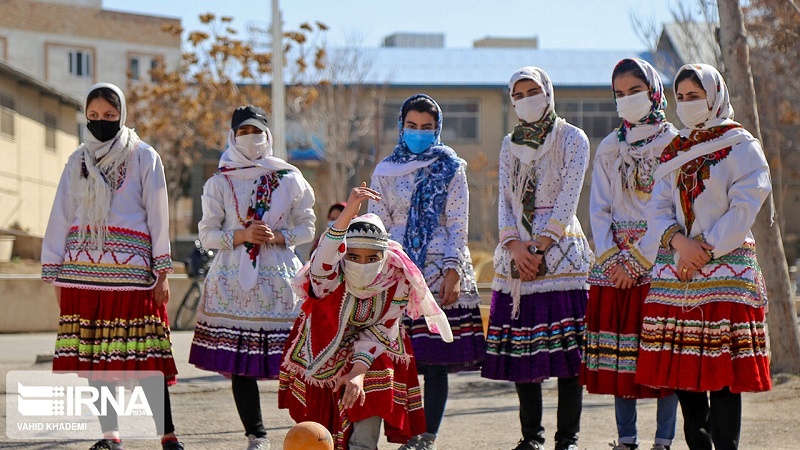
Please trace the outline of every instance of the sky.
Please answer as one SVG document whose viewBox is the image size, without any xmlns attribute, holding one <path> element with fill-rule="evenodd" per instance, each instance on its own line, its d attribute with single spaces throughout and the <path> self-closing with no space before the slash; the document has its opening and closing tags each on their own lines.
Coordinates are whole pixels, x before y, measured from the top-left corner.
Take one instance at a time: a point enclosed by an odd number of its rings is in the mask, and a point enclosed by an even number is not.
<svg viewBox="0 0 800 450">
<path fill-rule="evenodd" d="M 659 30 L 662 23 L 671 21 L 671 11 L 677 0 L 441 0 L 405 0 L 397 1 L 375 0 L 279 0 L 285 29 L 295 29 L 303 22 L 322 22 L 331 27 L 325 38 L 329 46 L 337 46 L 354 40 L 367 48 L 380 46 L 384 37 L 397 32 L 445 33 L 445 47 L 471 47 L 473 41 L 485 37 L 537 37 L 542 49 L 610 49 L 643 50 L 647 47 L 634 29 L 632 16 L 637 16 L 641 22 L 657 24 Z M 266 27 L 271 21 L 271 0 L 102 0 L 105 9 L 180 18 L 186 30 L 200 29 L 199 15 L 208 12 L 234 17 L 233 27 L 244 32 L 250 22 Z"/>
</svg>

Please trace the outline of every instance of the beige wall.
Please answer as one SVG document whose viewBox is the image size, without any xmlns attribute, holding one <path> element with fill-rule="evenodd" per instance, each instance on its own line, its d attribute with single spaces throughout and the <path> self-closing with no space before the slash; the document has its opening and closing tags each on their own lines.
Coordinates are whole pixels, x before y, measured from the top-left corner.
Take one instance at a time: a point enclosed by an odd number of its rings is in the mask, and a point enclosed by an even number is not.
<svg viewBox="0 0 800 450">
<path fill-rule="evenodd" d="M 0 275 L 0 301 L 0 307 L 5 314 L 0 314 L 0 333 L 43 332 L 58 330 L 59 312 L 55 298 L 54 289 L 52 285 L 42 282 L 39 275 Z M 191 285 L 191 280 L 185 275 L 169 275 L 170 299 L 167 305 L 167 312 L 170 319 L 174 318 L 185 294 Z"/>
<path fill-rule="evenodd" d="M 13 98 L 15 103 L 15 132 L 13 138 L 0 133 L 0 229 L 16 225 L 36 236 L 43 236 L 60 176 L 67 158 L 78 146 L 76 107 L 61 103 L 58 99 L 43 94 L 39 91 L 20 84 L 10 76 L 0 75 L 0 92 Z M 44 116 L 45 112 L 57 117 L 56 149 L 45 149 L 45 135 Z"/>
</svg>

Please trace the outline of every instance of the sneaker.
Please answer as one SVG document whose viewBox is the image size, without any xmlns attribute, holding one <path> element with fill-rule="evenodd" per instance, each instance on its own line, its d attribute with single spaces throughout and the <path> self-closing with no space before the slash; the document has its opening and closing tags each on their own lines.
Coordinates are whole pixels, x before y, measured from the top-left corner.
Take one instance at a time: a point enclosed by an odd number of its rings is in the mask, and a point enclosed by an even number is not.
<svg viewBox="0 0 800 450">
<path fill-rule="evenodd" d="M 537 441 L 533 440 L 527 440 L 523 438 L 519 441 L 517 445 L 513 450 L 544 450 L 543 445 Z"/>
<path fill-rule="evenodd" d="M 555 447 L 555 450 L 579 450 L 579 448 L 575 442 L 567 441 L 564 441 L 557 443 Z"/>
<path fill-rule="evenodd" d="M 638 448 L 638 444 L 634 444 L 618 443 L 615 441 L 609 444 L 609 446 L 612 447 L 612 450 L 634 450 Z"/>
<path fill-rule="evenodd" d="M 270 450 L 270 442 L 267 437 L 262 437 L 258 438 L 252 435 L 248 435 L 249 441 L 249 445 L 247 450 Z"/>
<path fill-rule="evenodd" d="M 668 445 L 658 444 L 654 444 L 651 450 L 670 450 L 670 446 Z"/>
<path fill-rule="evenodd" d="M 112 440 L 108 439 L 102 439 L 94 444 L 89 450 L 123 450 L 122 442 L 116 442 Z"/>
<path fill-rule="evenodd" d="M 421 439 L 421 435 L 417 435 L 417 436 L 412 437 L 407 443 L 398 448 L 398 450 L 415 450 L 417 449 L 417 445 L 420 441 Z"/>
<path fill-rule="evenodd" d="M 436 448 L 435 441 L 431 439 L 427 439 L 424 437 L 420 439 L 415 448 L 417 450 L 436 450 Z"/>
<path fill-rule="evenodd" d="M 171 441 L 173 440 L 162 443 L 162 450 L 184 450 L 184 445 L 182 442 L 176 441 Z"/>
</svg>

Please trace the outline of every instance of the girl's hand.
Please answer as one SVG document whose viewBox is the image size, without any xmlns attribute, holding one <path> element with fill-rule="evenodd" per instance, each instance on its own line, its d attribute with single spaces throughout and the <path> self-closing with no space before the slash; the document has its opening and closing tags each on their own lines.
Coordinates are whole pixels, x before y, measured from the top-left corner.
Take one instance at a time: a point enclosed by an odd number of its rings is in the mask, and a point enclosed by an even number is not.
<svg viewBox="0 0 800 450">
<path fill-rule="evenodd" d="M 446 271 L 444 278 L 440 286 L 439 295 L 442 300 L 442 306 L 448 306 L 457 302 L 460 294 L 460 280 L 461 278 L 457 271 L 451 268 Z"/>
<path fill-rule="evenodd" d="M 351 220 L 358 215 L 360 208 L 362 202 L 367 200 L 380 201 L 381 197 L 380 193 L 368 187 L 367 186 L 366 182 L 362 182 L 361 186 L 356 187 L 351 190 L 347 204 L 333 225 L 334 228 L 340 229 L 347 229 Z"/>
<path fill-rule="evenodd" d="M 334 393 L 344 389 L 342 397 L 343 406 L 348 409 L 354 406 L 357 400 L 362 407 L 365 400 L 365 394 L 363 386 L 364 379 L 367 368 L 364 364 L 359 363 L 355 363 L 349 373 L 338 380 L 334 387 Z"/>
<path fill-rule="evenodd" d="M 680 258 L 678 262 L 678 278 L 682 281 L 686 282 L 692 279 L 696 272 L 712 259 L 707 252 L 713 250 L 713 246 L 707 243 L 686 237 L 682 234 L 678 233 L 671 239 L 670 245 L 680 253 Z"/>
<path fill-rule="evenodd" d="M 158 278 L 154 287 L 154 292 L 155 302 L 157 306 L 161 306 L 167 304 L 170 298 L 170 294 L 169 285 L 166 272 L 161 272 L 158 274 Z"/>
<path fill-rule="evenodd" d="M 529 246 L 537 244 L 533 241 L 523 242 L 518 240 L 514 240 L 505 245 L 511 253 L 517 267 L 522 281 L 531 281 L 535 279 L 538 273 L 540 264 L 542 263 L 542 255 L 534 255 L 528 250 Z"/>
<path fill-rule="evenodd" d="M 253 220 L 247 228 L 234 231 L 234 246 L 242 245 L 245 242 L 249 242 L 255 245 L 261 245 L 269 243 L 269 240 L 274 238 L 274 235 L 272 231 L 265 222 L 258 220 Z"/>
<path fill-rule="evenodd" d="M 609 277 L 609 281 L 613 282 L 617 289 L 629 289 L 633 287 L 636 281 L 625 271 L 621 265 L 617 264 L 613 268 Z"/>
</svg>

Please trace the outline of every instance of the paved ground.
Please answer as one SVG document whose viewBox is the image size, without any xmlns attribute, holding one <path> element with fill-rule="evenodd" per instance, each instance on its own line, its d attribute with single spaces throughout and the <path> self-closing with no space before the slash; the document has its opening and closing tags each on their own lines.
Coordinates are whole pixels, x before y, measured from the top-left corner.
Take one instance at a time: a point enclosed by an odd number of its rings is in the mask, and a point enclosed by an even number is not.
<svg viewBox="0 0 800 450">
<path fill-rule="evenodd" d="M 218 375 L 196 369 L 187 363 L 191 332 L 175 332 L 173 341 L 180 374 L 180 382 L 171 389 L 174 413 L 178 432 L 188 449 L 243 450 L 247 447 L 234 405 L 228 381 Z M 446 450 L 509 450 L 519 438 L 516 395 L 511 384 L 486 380 L 473 373 L 452 376 L 448 407 L 437 447 Z M 744 426 L 740 449 L 797 449 L 800 443 L 800 377 L 777 377 L 775 389 L 768 393 L 744 395 Z M 5 401 L 5 375 L 10 370 L 48 370 L 48 363 L 35 364 L 36 355 L 51 353 L 55 337 L 54 333 L 0 335 L 0 391 Z M 580 449 L 609 450 L 608 444 L 616 437 L 612 397 L 585 394 Z M 262 408 L 274 450 L 281 450 L 283 438 L 293 422 L 285 411 L 277 409 L 277 381 L 260 382 Z M 0 448 L 17 449 L 49 449 L 86 450 L 92 442 L 56 441 L 10 441 L 5 436 L 5 408 L 1 408 Z M 649 449 L 654 431 L 655 401 L 643 401 L 640 407 L 640 433 L 644 450 Z M 545 424 L 550 449 L 555 426 L 556 392 L 554 383 L 545 384 Z M 129 440 L 124 444 L 128 450 L 160 449 L 157 441 Z M 686 449 L 680 429 L 680 418 L 678 436 L 672 449 Z M 396 449 L 398 445 L 380 443 L 380 450 Z"/>
</svg>

